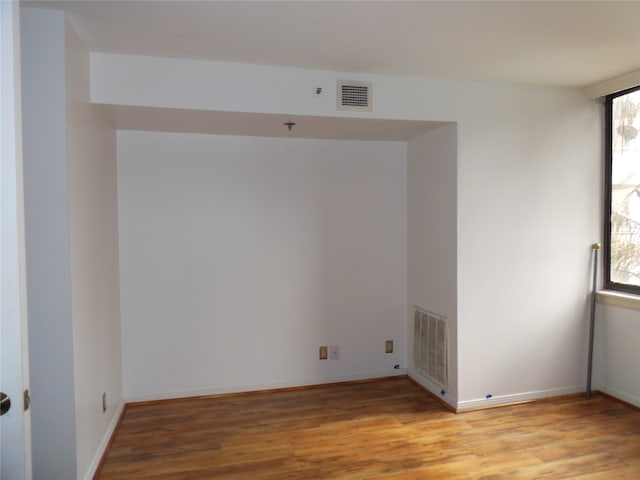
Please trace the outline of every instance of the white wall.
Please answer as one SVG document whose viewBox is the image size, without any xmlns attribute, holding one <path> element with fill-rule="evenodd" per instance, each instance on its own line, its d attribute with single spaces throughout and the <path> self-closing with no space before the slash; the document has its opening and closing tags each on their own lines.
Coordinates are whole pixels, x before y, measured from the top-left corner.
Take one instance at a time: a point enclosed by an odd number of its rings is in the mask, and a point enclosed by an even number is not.
<svg viewBox="0 0 640 480">
<path fill-rule="evenodd" d="M 465 408 L 486 404 L 485 395 L 493 395 L 493 403 L 573 392 L 585 387 L 588 317 L 588 273 L 591 244 L 600 237 L 600 194 L 600 182 L 602 158 L 601 106 L 579 90 L 426 79 L 288 69 L 185 60 L 102 54 L 92 54 L 92 100 L 98 103 L 241 112 L 281 113 L 397 119 L 447 121 L 457 122 L 457 237 L 450 240 L 457 243 L 457 348 L 453 354 L 458 360 L 458 407 Z M 319 100 L 312 97 L 316 85 L 330 92 L 337 79 L 345 78 L 373 80 L 374 112 L 355 114 L 335 111 L 335 98 L 331 95 Z"/>
<path fill-rule="evenodd" d="M 68 172 L 66 142 L 65 49 L 65 26 L 62 13 L 21 8 L 23 127 L 28 320 L 29 326 L 33 472 L 34 478 L 77 478 L 75 457 L 76 435 L 72 314 L 71 309 L 71 272 L 68 199 Z"/>
<path fill-rule="evenodd" d="M 249 112 L 273 114 L 387 118 L 442 121 L 455 120 L 458 104 L 456 97 L 458 89 L 475 85 L 470 83 L 425 78 L 359 74 L 294 68 L 274 67 L 220 62 L 113 54 L 91 52 L 91 97 L 93 102 L 102 104 L 236 112 Z M 373 81 L 373 112 L 336 111 L 337 79 Z M 315 93 L 317 87 L 322 87 L 325 93 L 319 97 Z"/>
<path fill-rule="evenodd" d="M 67 24 L 66 35 L 67 151 L 69 190 L 68 194 L 71 271 L 77 453 L 77 468 L 80 475 L 90 476 L 97 466 L 123 405 L 119 292 L 117 208 L 116 137 L 115 131 L 103 113 L 89 102 L 89 54 L 73 28 Z M 106 394 L 106 413 L 102 408 L 102 393 Z"/>
<path fill-rule="evenodd" d="M 626 308 L 598 303 L 596 309 L 596 318 L 594 342 L 593 387 L 639 407 L 640 407 L 640 313 L 637 309 Z"/>
<path fill-rule="evenodd" d="M 125 396 L 130 400 L 314 383 L 395 374 L 394 364 L 406 367 L 406 146 L 400 142 L 365 142 L 150 133 L 118 132 L 118 170 L 121 286 Z M 340 345 L 340 360 L 318 360 L 319 345 Z M 384 340 L 395 340 L 394 354 L 384 354 Z"/>
<path fill-rule="evenodd" d="M 89 103 L 89 72 L 88 55 L 60 12 L 23 8 L 22 13 L 22 41 L 26 249 L 32 403 L 33 478 L 91 478 L 101 451 L 117 418 L 122 402 L 117 247 L 115 133 L 106 121 Z M 106 414 L 101 409 L 102 392 L 107 392 L 110 404 Z"/>
<path fill-rule="evenodd" d="M 584 98 L 581 92 L 488 85 L 481 96 L 474 92 L 465 92 L 460 101 L 466 105 L 459 127 L 458 214 L 458 341 L 461 408 L 483 405 L 487 394 L 497 403 L 580 391 L 585 389 L 589 309 L 591 245 L 601 237 L 601 200 L 600 193 L 602 161 L 600 106 Z"/>
<path fill-rule="evenodd" d="M 410 367 L 409 372 L 411 376 L 438 396 L 443 389 L 446 393 L 441 397 L 455 408 L 458 399 L 457 348 L 457 131 L 456 124 L 450 124 L 416 138 L 408 142 L 407 165 L 407 199 L 408 253 L 407 258 L 408 280 L 408 293 L 407 298 L 410 340 L 409 358 L 412 359 L 413 305 L 447 317 L 449 336 L 448 350 L 449 388 L 433 384 Z"/>
</svg>

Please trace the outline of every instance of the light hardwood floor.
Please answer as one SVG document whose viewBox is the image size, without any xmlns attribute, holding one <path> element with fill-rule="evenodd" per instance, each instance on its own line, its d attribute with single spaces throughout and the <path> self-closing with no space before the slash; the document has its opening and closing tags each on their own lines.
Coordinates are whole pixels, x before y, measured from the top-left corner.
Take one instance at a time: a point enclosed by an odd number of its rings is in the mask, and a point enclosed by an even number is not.
<svg viewBox="0 0 640 480">
<path fill-rule="evenodd" d="M 387 480 L 428 479 L 640 479 L 640 411 L 606 396 L 597 394 L 590 400 L 582 396 L 455 414 L 447 410 L 408 378 L 400 377 L 364 383 L 340 384 L 295 390 L 189 399 L 128 407 L 100 474 L 99 479 L 217 479 L 222 480 L 383 479 Z"/>
</svg>

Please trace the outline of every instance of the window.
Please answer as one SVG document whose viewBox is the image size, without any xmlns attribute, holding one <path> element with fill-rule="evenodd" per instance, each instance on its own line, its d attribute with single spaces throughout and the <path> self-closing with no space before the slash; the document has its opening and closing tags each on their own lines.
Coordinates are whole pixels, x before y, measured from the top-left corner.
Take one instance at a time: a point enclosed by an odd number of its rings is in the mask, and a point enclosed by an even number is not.
<svg viewBox="0 0 640 480">
<path fill-rule="evenodd" d="M 608 96 L 605 101 L 606 123 L 605 140 L 606 144 L 605 247 L 605 286 L 610 289 L 640 294 L 640 86 Z"/>
</svg>

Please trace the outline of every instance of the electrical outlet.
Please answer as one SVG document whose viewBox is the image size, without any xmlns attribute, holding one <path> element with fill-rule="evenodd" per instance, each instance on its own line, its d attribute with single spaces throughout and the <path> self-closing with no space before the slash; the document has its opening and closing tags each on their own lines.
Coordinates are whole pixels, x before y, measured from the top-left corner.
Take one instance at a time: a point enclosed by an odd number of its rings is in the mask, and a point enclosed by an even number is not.
<svg viewBox="0 0 640 480">
<path fill-rule="evenodd" d="M 105 413 L 107 409 L 106 396 L 106 392 L 103 392 L 102 397 L 102 412 Z"/>
<path fill-rule="evenodd" d="M 328 347 L 326 346 L 320 346 L 319 349 L 319 359 L 322 360 L 326 360 L 328 357 Z"/>
<path fill-rule="evenodd" d="M 385 343 L 385 353 L 393 353 L 393 340 L 386 340 Z"/>
<path fill-rule="evenodd" d="M 331 360 L 338 360 L 339 358 L 339 346 L 334 345 L 329 347 L 329 356 Z"/>
</svg>

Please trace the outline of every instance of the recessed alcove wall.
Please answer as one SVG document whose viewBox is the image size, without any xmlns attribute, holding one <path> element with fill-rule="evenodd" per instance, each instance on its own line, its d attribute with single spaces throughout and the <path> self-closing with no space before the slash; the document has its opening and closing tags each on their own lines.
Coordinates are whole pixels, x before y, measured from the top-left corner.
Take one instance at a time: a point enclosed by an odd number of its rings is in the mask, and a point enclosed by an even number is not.
<svg viewBox="0 0 640 480">
<path fill-rule="evenodd" d="M 341 139 L 292 138 L 133 131 L 118 132 L 119 235 L 125 396 L 139 399 L 264 388 L 390 375 L 407 372 L 409 354 L 407 346 L 407 159 L 408 141 Z M 319 345 L 340 345 L 340 360 L 318 360 Z M 360 135 L 376 122 L 350 119 L 348 128 Z M 412 147 L 414 161 L 426 161 L 428 139 Z M 452 161 L 449 190 L 455 192 L 455 139 L 447 145 L 454 150 L 446 159 Z M 408 122 L 385 121 L 390 138 L 407 128 Z M 321 131 L 330 132 L 331 119 L 313 119 Z M 430 132 L 445 124 L 413 122 Z M 394 354 L 384 353 L 384 340 L 395 340 Z M 455 194 L 448 209 L 455 213 Z"/>
</svg>

